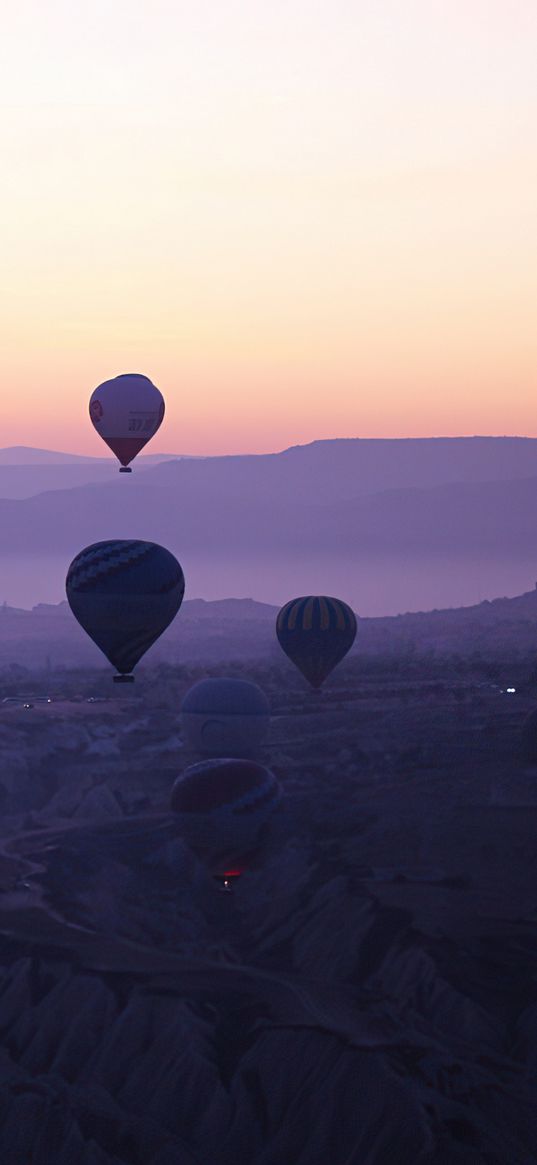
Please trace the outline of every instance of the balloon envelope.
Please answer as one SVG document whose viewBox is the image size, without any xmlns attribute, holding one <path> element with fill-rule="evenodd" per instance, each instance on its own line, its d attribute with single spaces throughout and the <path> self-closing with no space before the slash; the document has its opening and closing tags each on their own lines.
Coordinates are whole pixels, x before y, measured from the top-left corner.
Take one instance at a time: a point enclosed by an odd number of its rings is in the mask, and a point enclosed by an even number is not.
<svg viewBox="0 0 537 1165">
<path fill-rule="evenodd" d="M 278 640 L 283 650 L 314 688 L 319 688 L 330 673 L 348 652 L 355 639 L 357 627 L 356 618 L 351 608 L 341 600 L 326 596 L 304 596 L 292 600 L 283 606 L 277 617 L 276 628 Z"/>
<path fill-rule="evenodd" d="M 126 467 L 154 435 L 162 423 L 165 410 L 164 400 L 160 392 L 147 377 L 139 374 L 123 374 L 104 382 L 95 389 L 91 396 L 89 406 L 90 418 L 96 430 L 120 461 L 121 466 Z"/>
<path fill-rule="evenodd" d="M 216 872 L 220 873 L 235 866 L 242 870 L 265 842 L 269 821 L 281 798 L 281 788 L 274 774 L 267 768 L 250 760 L 221 758 L 190 766 L 175 783 L 171 795 L 171 807 L 177 816 L 181 834 L 189 847 Z"/>
<path fill-rule="evenodd" d="M 187 692 L 181 707 L 181 718 L 184 734 L 190 747 L 204 755 L 220 757 L 224 756 L 243 757 L 255 753 L 269 727 L 270 714 L 268 701 L 264 693 L 255 683 L 234 678 L 217 677 L 203 680 L 196 684 Z"/>
<path fill-rule="evenodd" d="M 169 551 L 154 543 L 135 540 L 113 540 L 93 544 L 79 553 L 69 567 L 66 583 L 67 600 L 76 619 L 122 676 L 130 673 L 138 661 L 172 621 L 181 606 L 185 585 L 182 567 Z"/>
</svg>

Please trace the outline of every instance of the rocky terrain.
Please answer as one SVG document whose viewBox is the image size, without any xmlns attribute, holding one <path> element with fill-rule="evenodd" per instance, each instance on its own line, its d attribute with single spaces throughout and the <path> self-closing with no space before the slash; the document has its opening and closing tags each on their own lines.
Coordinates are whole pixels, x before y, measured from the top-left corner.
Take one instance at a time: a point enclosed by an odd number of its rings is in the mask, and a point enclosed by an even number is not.
<svg viewBox="0 0 537 1165">
<path fill-rule="evenodd" d="M 318 698 L 284 665 L 259 662 L 247 673 L 267 690 L 273 714 L 271 732 L 260 758 L 277 772 L 286 792 L 268 857 L 241 877 L 232 894 L 224 894 L 183 846 L 167 804 L 172 781 L 193 758 L 183 743 L 177 711 L 186 688 L 203 673 L 201 667 L 150 670 L 127 696 L 103 680 L 100 701 L 80 697 L 80 674 L 63 673 L 64 696 L 47 703 L 0 705 L 1 804 L 0 895 L 1 967 L 0 1156 L 15 1165 L 229 1165 L 238 1161 L 264 1165 L 407 1165 L 526 1165 L 537 1160 L 537 1120 L 534 1102 L 537 1066 L 536 885 L 537 766 L 529 757 L 523 728 L 536 703 L 529 678 L 514 694 L 478 675 L 454 678 L 451 663 L 430 662 L 428 674 L 396 673 L 388 660 L 365 675 L 358 659 L 344 665 Z"/>
</svg>

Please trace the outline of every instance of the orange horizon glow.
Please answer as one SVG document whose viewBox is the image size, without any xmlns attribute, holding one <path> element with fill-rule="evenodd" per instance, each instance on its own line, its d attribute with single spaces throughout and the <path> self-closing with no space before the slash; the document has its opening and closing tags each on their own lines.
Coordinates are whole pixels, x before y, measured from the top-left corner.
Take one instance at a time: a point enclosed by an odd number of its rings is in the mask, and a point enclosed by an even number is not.
<svg viewBox="0 0 537 1165">
<path fill-rule="evenodd" d="M 64 0 L 30 1 L 7 15 L 0 84 L 3 181 L 0 200 L 4 232 L 0 302 L 3 330 L 0 364 L 4 394 L 2 445 L 30 445 L 106 457 L 86 414 L 89 397 L 98 382 L 132 370 L 149 376 L 166 397 L 167 418 L 147 451 L 198 454 L 270 452 L 322 438 L 536 433 L 537 182 L 537 7 L 523 0 L 506 5 L 496 0 L 406 0 L 314 2 L 276 0 L 269 6 L 230 0 L 220 8 L 203 0 L 194 8 L 181 0 L 119 0 L 113 7 L 99 0 L 83 13 Z"/>
</svg>

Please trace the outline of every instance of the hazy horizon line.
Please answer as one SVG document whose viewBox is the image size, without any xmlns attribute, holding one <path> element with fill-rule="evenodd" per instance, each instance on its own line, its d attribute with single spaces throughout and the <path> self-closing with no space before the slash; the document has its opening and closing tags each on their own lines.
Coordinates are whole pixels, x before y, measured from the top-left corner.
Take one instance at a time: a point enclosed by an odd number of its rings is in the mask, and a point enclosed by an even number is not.
<svg viewBox="0 0 537 1165">
<path fill-rule="evenodd" d="M 364 434 L 349 436 L 318 437 L 308 441 L 299 441 L 270 450 L 231 451 L 216 453 L 169 452 L 156 450 L 149 450 L 138 455 L 137 461 L 153 460 L 158 457 L 173 459 L 216 459 L 228 457 L 259 457 L 275 455 L 299 448 L 306 448 L 315 444 L 326 443 L 358 441 L 379 442 L 410 442 L 472 440 L 503 440 L 532 441 L 537 440 L 537 435 L 517 433 L 479 433 L 433 433 L 426 435 L 410 435 L 372 436 Z M 16 451 L 78 457 L 87 460 L 105 463 L 113 460 L 113 456 L 85 452 L 72 448 L 63 449 L 21 444 L 13 444 L 0 447 L 0 455 Z"/>
<path fill-rule="evenodd" d="M 428 607 L 412 610 L 405 610 L 395 613 L 386 613 L 374 615 L 361 615 L 359 611 L 355 612 L 358 621 L 363 622 L 438 614 L 445 612 L 467 610 L 485 605 L 491 605 L 497 602 L 512 602 L 533 594 L 537 587 L 537 581 L 534 586 L 515 595 L 498 595 L 491 599 L 480 599 L 476 602 L 462 603 L 438 607 Z M 280 604 L 247 596 L 225 595 L 218 598 L 208 599 L 198 595 L 185 598 L 181 607 L 195 602 L 210 605 L 222 603 L 250 603 L 276 611 L 280 610 Z M 56 608 L 63 606 L 70 610 L 68 601 L 65 597 L 56 602 L 41 600 L 31 606 L 15 606 L 0 598 L 0 619 L 2 611 L 14 612 L 21 611 L 29 613 L 35 612 L 39 607 Z"/>
</svg>

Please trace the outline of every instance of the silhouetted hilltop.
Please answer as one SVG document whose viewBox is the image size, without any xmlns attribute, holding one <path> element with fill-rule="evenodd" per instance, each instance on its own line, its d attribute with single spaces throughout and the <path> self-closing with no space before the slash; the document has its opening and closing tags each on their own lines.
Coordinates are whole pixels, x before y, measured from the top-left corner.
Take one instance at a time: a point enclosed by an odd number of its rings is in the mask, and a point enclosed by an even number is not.
<svg viewBox="0 0 537 1165">
<path fill-rule="evenodd" d="M 228 499 L 240 497 L 245 486 L 255 490 L 256 497 L 286 502 L 325 503 L 365 496 L 391 489 L 427 488 L 457 482 L 465 483 L 508 480 L 537 476 L 537 439 L 513 437 L 458 437 L 452 438 L 369 439 L 359 438 L 321 440 L 273 454 L 203 458 L 189 465 L 168 463 L 155 468 L 147 480 L 152 485 L 196 486 L 197 490 L 222 490 Z"/>
<path fill-rule="evenodd" d="M 522 657 L 537 651 L 537 589 L 515 598 L 500 598 L 474 606 L 375 618 L 360 618 L 358 635 L 351 656 L 401 655 L 410 652 L 468 655 L 480 651 L 491 658 Z M 277 607 L 245 598 L 210 602 L 200 599 L 185 601 L 175 621 L 148 653 L 142 666 L 165 660 L 178 663 L 272 658 L 281 663 L 283 659 L 275 637 Z M 26 666 L 42 666 L 47 662 L 56 666 L 101 666 L 104 658 L 77 624 L 66 603 L 56 605 L 38 604 L 31 611 L 0 606 L 0 666 L 21 663 Z"/>
<path fill-rule="evenodd" d="M 507 651 L 515 654 L 537 650 L 537 589 L 513 598 L 499 598 L 472 606 L 425 612 L 415 612 L 397 616 L 361 620 L 362 639 L 361 644 L 362 650 L 381 651 L 383 643 L 396 650 L 412 644 L 421 651 L 467 654 L 478 650 L 494 657 Z"/>
</svg>

